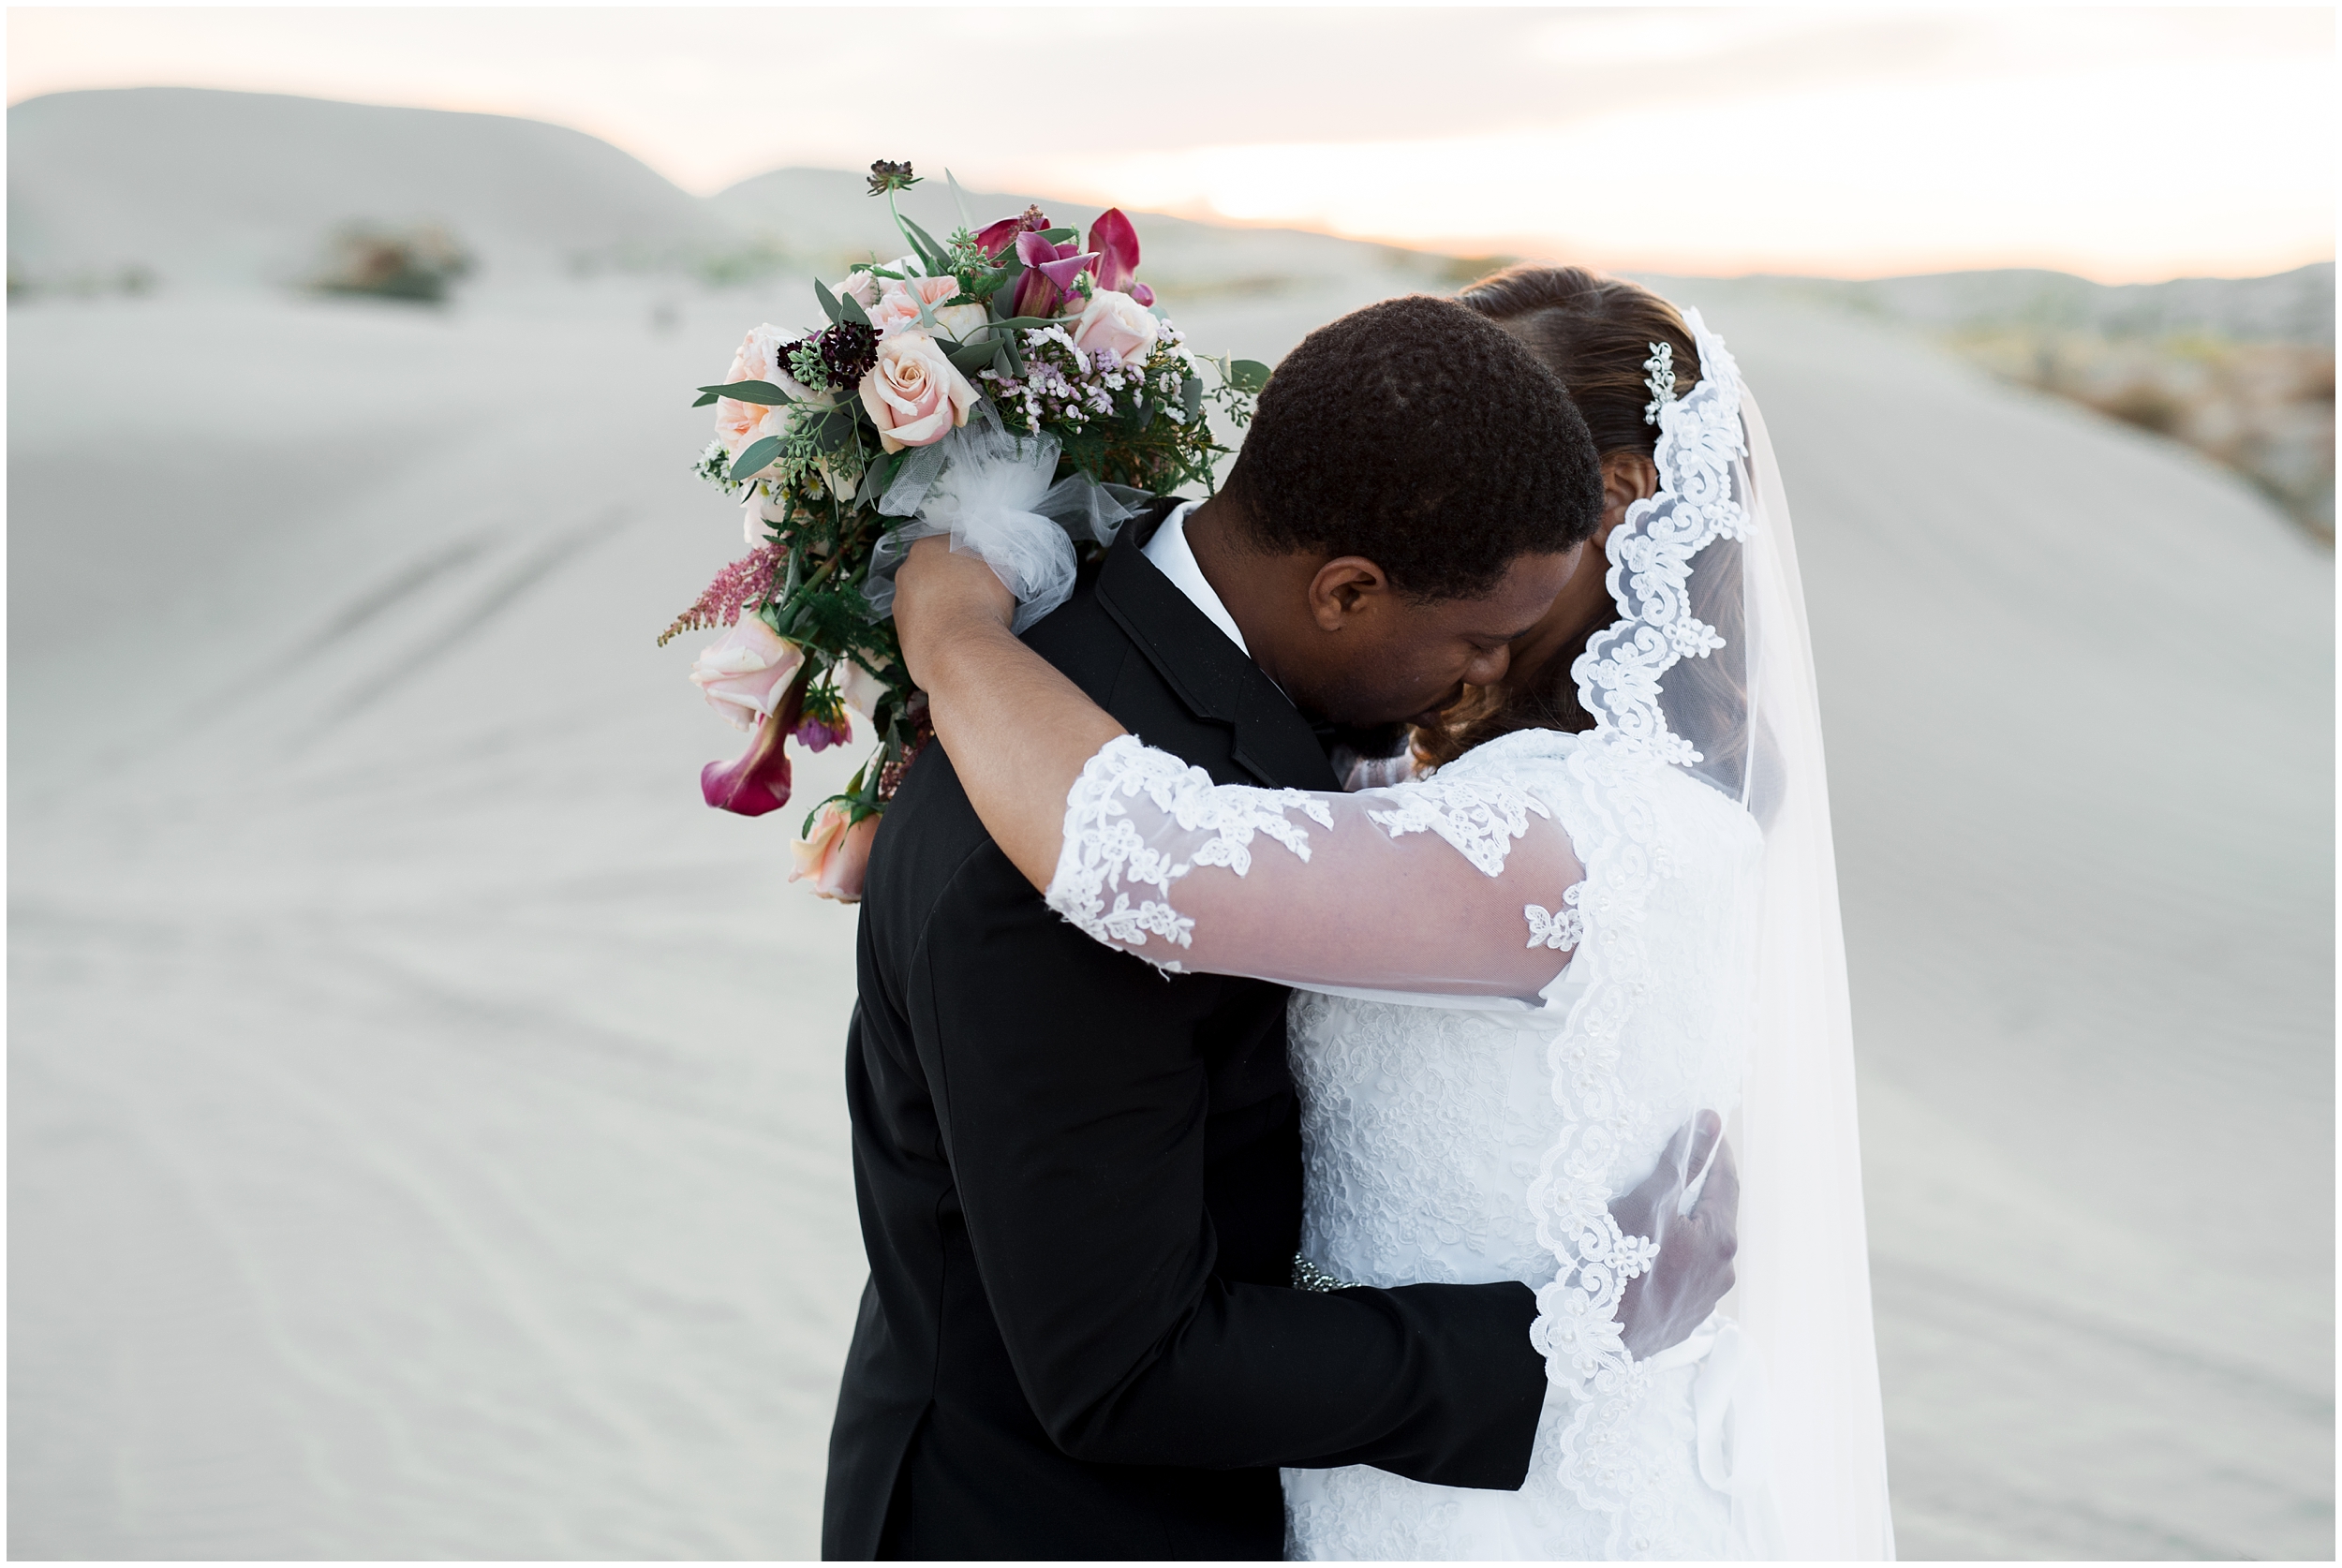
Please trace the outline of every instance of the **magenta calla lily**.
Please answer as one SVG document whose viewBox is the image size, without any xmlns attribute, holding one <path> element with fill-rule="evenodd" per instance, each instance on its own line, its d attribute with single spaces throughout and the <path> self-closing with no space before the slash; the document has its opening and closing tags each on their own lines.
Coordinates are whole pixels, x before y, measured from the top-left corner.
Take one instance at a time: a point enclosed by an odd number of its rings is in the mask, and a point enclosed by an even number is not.
<svg viewBox="0 0 2342 1568">
<path fill-rule="evenodd" d="M 1099 259 L 1096 252 L 1082 252 L 1071 244 L 1052 244 L 1037 232 L 1019 233 L 1016 242 L 1016 254 L 1026 269 L 1012 304 L 1013 314 L 1019 317 L 1045 317 L 1056 314 L 1080 274 L 1093 270 Z"/>
<path fill-rule="evenodd" d="M 1038 205 L 1029 206 L 1023 214 L 996 221 L 976 233 L 976 242 L 986 255 L 996 259 L 1015 236 L 1026 231 L 1040 232 L 1051 227 L 1049 219 L 1039 210 Z"/>
<path fill-rule="evenodd" d="M 977 246 L 988 257 L 996 257 L 1022 229 L 1023 225 L 1018 218 L 1004 218 L 987 226 L 975 235 Z"/>
<path fill-rule="evenodd" d="M 792 769 L 783 745 L 790 727 L 773 718 L 764 718 L 755 727 L 748 751 L 731 763 L 711 762 L 703 767 L 703 796 L 707 806 L 749 817 L 760 816 L 787 805 L 792 790 Z"/>
<path fill-rule="evenodd" d="M 1099 256 L 1094 252 L 1075 253 L 1070 244 L 1060 246 L 1058 259 L 1040 262 L 1038 270 L 1061 290 L 1070 293 L 1078 278 L 1086 272 L 1093 273 Z"/>
<path fill-rule="evenodd" d="M 1135 294 L 1133 287 L 1140 258 L 1140 244 L 1134 226 L 1119 209 L 1107 209 L 1092 223 L 1088 237 L 1089 246 L 1100 258 L 1094 274 L 1100 288 Z"/>
</svg>

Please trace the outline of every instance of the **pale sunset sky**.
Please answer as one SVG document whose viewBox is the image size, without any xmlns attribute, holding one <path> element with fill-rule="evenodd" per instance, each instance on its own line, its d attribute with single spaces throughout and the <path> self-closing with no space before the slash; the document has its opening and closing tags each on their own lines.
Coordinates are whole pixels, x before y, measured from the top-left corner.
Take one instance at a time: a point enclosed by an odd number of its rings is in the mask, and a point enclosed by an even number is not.
<svg viewBox="0 0 2342 1568">
<path fill-rule="evenodd" d="M 9 101 L 76 88 L 173 83 L 494 112 L 549 120 L 603 137 L 698 193 L 785 164 L 857 168 L 882 155 L 977 185 L 1026 189 L 1223 221 L 1299 227 L 1463 253 L 1565 254 L 1609 267 L 1716 274 L 1761 270 L 1856 276 L 2004 265 L 2050 266 L 2112 282 L 2266 273 L 2334 256 L 2336 14 L 2332 8 L 1809 9 L 1771 8 L 909 8 L 11 7 L 7 25 Z"/>
</svg>

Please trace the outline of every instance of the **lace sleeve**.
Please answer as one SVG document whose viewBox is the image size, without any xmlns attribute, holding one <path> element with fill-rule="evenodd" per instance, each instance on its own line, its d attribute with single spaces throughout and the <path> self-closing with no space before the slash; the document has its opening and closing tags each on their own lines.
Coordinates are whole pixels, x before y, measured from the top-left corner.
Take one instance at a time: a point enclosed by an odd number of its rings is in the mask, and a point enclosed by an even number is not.
<svg viewBox="0 0 2342 1568">
<path fill-rule="evenodd" d="M 1535 997 L 1565 968 L 1580 929 L 1575 900 L 1583 874 L 1566 833 L 1531 791 L 1495 777 L 1434 777 L 1347 795 L 1214 784 L 1203 771 L 1124 734 L 1092 756 L 1068 796 L 1062 850 L 1046 895 L 1050 907 L 1097 940 L 1130 951 L 1162 969 L 1246 975 L 1289 984 L 1356 986 L 1455 995 Z"/>
</svg>

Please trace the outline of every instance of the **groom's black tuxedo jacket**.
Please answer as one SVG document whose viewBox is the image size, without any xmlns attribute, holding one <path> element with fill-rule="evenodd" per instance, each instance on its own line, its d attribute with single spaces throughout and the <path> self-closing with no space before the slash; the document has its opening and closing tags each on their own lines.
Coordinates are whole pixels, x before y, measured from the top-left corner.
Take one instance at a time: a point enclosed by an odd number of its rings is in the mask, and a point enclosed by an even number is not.
<svg viewBox="0 0 2342 1568">
<path fill-rule="evenodd" d="M 1519 1283 L 1311 1293 L 1288 1289 L 1301 1215 L 1298 1112 L 1286 1065 L 1284 988 L 1210 974 L 1170 977 L 1062 924 L 986 834 L 940 746 L 912 766 L 878 835 L 867 879 L 847 1070 L 858 1202 L 871 1271 L 846 1368 L 830 1452 L 823 1545 L 824 1557 L 1277 1559 L 1283 1541 L 1278 1467 L 1368 1463 L 1429 1483 L 1510 1490 L 1524 1481 L 1546 1376 L 1528 1337 L 1534 1297 Z M 1337 784 L 1311 727 L 1269 681 L 1137 550 L 1169 506 L 1160 502 L 1128 527 L 1101 568 L 1026 640 L 1131 730 L 1226 781 L 1331 790 Z"/>
</svg>

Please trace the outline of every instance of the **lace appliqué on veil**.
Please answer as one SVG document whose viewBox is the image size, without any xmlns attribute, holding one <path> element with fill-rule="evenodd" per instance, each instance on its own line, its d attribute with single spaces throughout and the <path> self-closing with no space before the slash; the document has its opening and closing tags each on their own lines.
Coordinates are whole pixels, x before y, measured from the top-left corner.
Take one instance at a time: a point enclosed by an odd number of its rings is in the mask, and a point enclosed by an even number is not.
<svg viewBox="0 0 2342 1568">
<path fill-rule="evenodd" d="M 1658 493 L 1631 506 L 1608 542 L 1607 585 L 1624 617 L 1593 637 L 1571 667 L 1582 704 L 1605 732 L 1628 744 L 1647 747 L 1667 762 L 1684 766 L 1703 759 L 1690 742 L 1670 732 L 1660 702 L 1662 674 L 1682 658 L 1705 657 L 1725 644 L 1715 629 L 1692 614 L 1688 590 L 1693 557 L 1717 539 L 1744 539 L 1750 519 L 1734 483 L 1734 466 L 1746 453 L 1737 367 L 1722 340 L 1708 333 L 1696 309 L 1683 312 L 1698 346 L 1702 376 L 1693 392 L 1678 400 L 1654 389 Z"/>
<path fill-rule="evenodd" d="M 1572 836 L 1587 875 L 1558 914 L 1530 907 L 1531 944 L 1576 945 L 1569 974 L 1584 984 L 1549 1054 L 1552 1092 L 1566 1120 L 1529 1192 L 1540 1239 L 1560 1264 L 1559 1278 L 1540 1291 L 1532 1343 L 1547 1357 L 1549 1378 L 1578 1401 L 1559 1442 L 1561 1479 L 1585 1506 L 1612 1515 L 1609 1555 L 1641 1557 L 1656 1551 L 1666 1525 L 1656 1482 L 1633 1441 L 1653 1376 L 1626 1352 L 1615 1313 L 1625 1284 L 1651 1265 L 1656 1246 L 1623 1233 L 1608 1211 L 1610 1172 L 1621 1147 L 1647 1135 L 1645 1110 L 1622 1089 L 1619 1037 L 1650 984 L 1641 927 L 1652 887 L 1676 866 L 1648 807 L 1648 769 L 1700 762 L 1697 748 L 1669 731 L 1660 703 L 1662 675 L 1683 658 L 1706 656 L 1724 641 L 1691 613 L 1687 589 L 1694 555 L 1719 538 L 1743 539 L 1750 521 L 1734 485 L 1734 462 L 1745 452 L 1737 367 L 1722 344 L 1687 310 L 1699 350 L 1702 379 L 1684 399 L 1656 393 L 1658 495 L 1633 506 L 1608 543 L 1608 587 L 1626 616 L 1593 639 L 1571 671 L 1596 728 L 1566 759 L 1591 809 Z"/>
<path fill-rule="evenodd" d="M 1171 884 L 1198 865 L 1220 865 L 1242 875 L 1250 869 L 1253 839 L 1264 836 L 1306 862 L 1311 854 L 1308 831 L 1284 815 L 1293 810 L 1325 827 L 1333 825 L 1327 806 L 1300 791 L 1215 785 L 1206 772 L 1125 734 L 1112 740 L 1089 761 L 1068 796 L 1060 859 L 1045 896 L 1049 907 L 1095 939 L 1130 950 L 1144 947 L 1151 936 L 1174 946 L 1191 946 L 1193 923 L 1167 902 Z M 1187 834 L 1201 834 L 1181 859 L 1149 846 L 1125 804 L 1142 796 Z M 1142 952 L 1138 955 L 1168 972 L 1182 972 L 1175 960 L 1158 960 Z M 1160 895 L 1132 903 L 1134 889 Z"/>
</svg>

